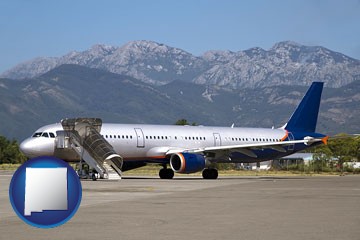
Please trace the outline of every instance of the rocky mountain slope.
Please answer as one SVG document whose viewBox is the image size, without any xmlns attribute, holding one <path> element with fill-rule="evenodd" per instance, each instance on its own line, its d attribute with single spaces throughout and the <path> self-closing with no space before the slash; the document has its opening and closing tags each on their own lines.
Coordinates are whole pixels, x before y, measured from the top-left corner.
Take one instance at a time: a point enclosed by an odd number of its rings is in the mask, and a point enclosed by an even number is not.
<svg viewBox="0 0 360 240">
<path fill-rule="evenodd" d="M 30 135 L 40 126 L 59 121 L 63 118 L 70 117 L 100 117 L 105 122 L 138 123 L 172 124 L 182 118 L 205 125 L 230 126 L 233 122 L 236 126 L 265 127 L 279 127 L 286 122 L 305 92 L 309 86 L 296 86 L 282 85 L 252 89 L 246 89 L 230 90 L 211 85 L 202 85 L 178 80 L 164 85 L 153 85 L 125 75 L 121 75 L 102 70 L 74 65 L 61 65 L 38 77 L 31 79 L 17 80 L 4 78 L 0 80 L 0 135 L 21 140 Z M 360 105 L 360 81 L 355 81 L 338 89 L 330 88 L 324 89 L 318 127 L 318 131 L 330 134 L 342 132 L 359 133 Z"/>
<path fill-rule="evenodd" d="M 328 87 L 340 87 L 360 79 L 360 61 L 319 46 L 304 46 L 290 41 L 278 43 L 268 50 L 253 48 L 243 51 L 234 52 L 226 51 L 209 51 L 200 56 L 195 56 L 181 49 L 150 41 L 134 41 L 119 47 L 96 45 L 83 52 L 71 52 L 61 57 L 55 58 L 38 58 L 22 63 L 3 73 L 0 77 L 5 78 L 20 79 L 37 77 L 63 64 L 74 64 L 108 71 L 117 74 L 130 76 L 152 85 L 162 85 L 177 80 L 210 86 L 215 86 L 230 89 L 253 88 L 280 85 L 296 85 L 305 86 L 314 81 L 324 81 Z"/>
</svg>

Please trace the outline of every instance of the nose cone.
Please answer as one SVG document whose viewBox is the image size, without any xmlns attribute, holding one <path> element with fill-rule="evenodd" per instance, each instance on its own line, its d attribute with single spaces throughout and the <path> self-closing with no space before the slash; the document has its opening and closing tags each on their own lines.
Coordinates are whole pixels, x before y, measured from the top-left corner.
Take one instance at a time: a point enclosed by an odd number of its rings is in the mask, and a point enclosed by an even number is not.
<svg viewBox="0 0 360 240">
<path fill-rule="evenodd" d="M 21 143 L 19 147 L 21 152 L 26 156 L 32 158 L 30 157 L 35 157 L 35 154 L 36 146 L 32 140 L 31 138 L 28 138 L 21 142 Z"/>
<path fill-rule="evenodd" d="M 30 137 L 32 138 L 25 139 L 20 145 L 20 149 L 24 154 L 25 155 L 30 158 L 41 156 L 52 156 L 54 153 L 54 138 L 36 137 Z"/>
</svg>

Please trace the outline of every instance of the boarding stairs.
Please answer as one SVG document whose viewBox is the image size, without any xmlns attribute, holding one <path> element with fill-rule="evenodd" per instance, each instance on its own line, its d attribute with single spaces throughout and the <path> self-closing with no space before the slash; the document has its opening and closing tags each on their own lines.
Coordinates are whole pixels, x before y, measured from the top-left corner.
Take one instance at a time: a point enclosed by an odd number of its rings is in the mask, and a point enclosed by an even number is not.
<svg viewBox="0 0 360 240">
<path fill-rule="evenodd" d="M 85 161 L 88 165 L 97 171 L 102 179 L 117 180 L 121 179 L 121 169 L 123 161 L 122 157 L 116 153 L 110 143 L 107 142 L 100 133 L 102 124 L 102 120 L 98 118 L 75 118 L 73 119 L 65 119 L 61 121 L 64 130 L 60 131 L 57 131 L 57 135 L 55 141 L 55 153 L 65 151 L 73 150 L 78 155 L 80 159 Z"/>
</svg>

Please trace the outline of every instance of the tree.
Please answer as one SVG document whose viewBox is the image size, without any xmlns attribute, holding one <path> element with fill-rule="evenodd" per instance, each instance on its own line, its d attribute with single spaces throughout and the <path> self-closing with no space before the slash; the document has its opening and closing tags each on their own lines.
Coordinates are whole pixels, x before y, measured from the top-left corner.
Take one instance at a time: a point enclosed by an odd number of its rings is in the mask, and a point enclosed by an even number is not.
<svg viewBox="0 0 360 240">
<path fill-rule="evenodd" d="M 347 135 L 348 134 L 340 134 L 331 139 L 328 141 L 328 145 L 321 145 L 311 149 L 314 154 L 314 160 L 324 161 L 328 161 L 332 159 L 338 159 L 338 166 L 342 171 L 343 167 L 343 163 L 355 160 L 359 161 L 360 157 L 360 137 L 355 138 Z"/>
<path fill-rule="evenodd" d="M 198 124 L 194 122 L 191 124 L 185 119 L 180 119 L 176 121 L 175 125 L 190 125 L 195 126 Z"/>
<path fill-rule="evenodd" d="M 15 140 L 11 141 L 7 140 L 5 137 L 1 136 L 0 137 L 0 164 L 7 163 L 9 164 L 22 163 L 26 160 L 26 157 L 20 152 L 18 143 Z"/>
<path fill-rule="evenodd" d="M 358 153 L 357 154 L 358 148 L 358 144 L 356 139 L 349 137 L 345 134 L 340 134 L 336 136 L 339 138 L 332 141 L 329 141 L 328 146 L 332 153 L 335 158 L 338 158 L 338 163 L 341 170 L 344 162 L 348 162 L 353 160 L 353 159 L 357 157 Z"/>
<path fill-rule="evenodd" d="M 333 168 L 332 160 L 333 158 L 333 154 L 328 145 L 321 145 L 313 149 L 314 156 L 313 154 L 313 169 L 315 172 L 326 171 L 331 171 L 329 170 Z M 330 169 L 328 168 L 329 166 L 330 168 Z"/>
</svg>

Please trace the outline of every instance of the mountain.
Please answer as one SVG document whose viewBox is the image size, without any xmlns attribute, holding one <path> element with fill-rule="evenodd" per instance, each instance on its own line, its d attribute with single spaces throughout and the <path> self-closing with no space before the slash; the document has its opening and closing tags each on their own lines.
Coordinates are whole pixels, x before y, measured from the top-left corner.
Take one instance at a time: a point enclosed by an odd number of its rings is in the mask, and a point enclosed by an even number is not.
<svg viewBox="0 0 360 240">
<path fill-rule="evenodd" d="M 279 85 L 299 85 L 303 86 L 308 85 L 314 81 L 324 81 L 328 87 L 340 87 L 360 79 L 360 61 L 322 47 L 317 46 L 313 47 L 305 46 L 292 42 L 281 42 L 276 44 L 268 51 L 258 48 L 253 48 L 245 51 L 235 52 L 215 52 L 211 51 L 204 54 L 203 58 L 208 60 L 212 67 L 195 79 L 194 82 L 200 84 L 206 84 L 210 83 L 218 85 L 231 87 L 235 89 L 252 87 L 250 88 Z"/>
<path fill-rule="evenodd" d="M 231 89 L 252 88 L 281 85 L 292 85 L 307 86 L 313 81 L 324 81 L 328 87 L 340 87 L 360 79 L 360 61 L 319 46 L 305 46 L 289 41 L 277 43 L 267 51 L 257 47 L 242 51 L 235 52 L 227 51 L 209 51 L 200 56 L 195 56 L 181 49 L 150 41 L 132 41 L 121 47 L 117 47 L 102 45 L 96 45 L 83 52 L 71 52 L 61 57 L 55 58 L 38 58 L 22 63 L 3 73 L 0 77 L 15 79 L 27 79 L 37 77 L 51 70 L 64 64 L 74 64 L 103 70 L 122 75 L 130 76 L 152 85 L 163 85 L 176 80 Z"/>
<path fill-rule="evenodd" d="M 149 84 L 129 76 L 116 74 L 106 71 L 72 64 L 59 66 L 40 76 L 31 79 L 17 80 L 4 78 L 0 80 L 0 135 L 21 140 L 28 136 L 39 127 L 46 124 L 57 122 L 66 117 L 101 117 L 104 122 L 139 123 L 172 124 L 182 118 L 205 125 L 229 126 L 235 122 L 235 126 L 264 127 L 279 127 L 285 123 L 309 86 L 296 86 L 282 85 L 252 89 L 245 89 L 231 90 L 208 85 L 201 85 L 180 80 L 161 85 Z M 360 129 L 358 122 L 360 118 L 360 81 L 355 81 L 338 89 L 330 88 L 324 89 L 318 127 L 318 131 L 330 134 L 342 132 L 359 133 Z"/>
</svg>

